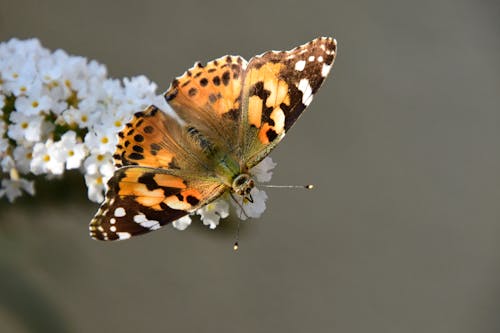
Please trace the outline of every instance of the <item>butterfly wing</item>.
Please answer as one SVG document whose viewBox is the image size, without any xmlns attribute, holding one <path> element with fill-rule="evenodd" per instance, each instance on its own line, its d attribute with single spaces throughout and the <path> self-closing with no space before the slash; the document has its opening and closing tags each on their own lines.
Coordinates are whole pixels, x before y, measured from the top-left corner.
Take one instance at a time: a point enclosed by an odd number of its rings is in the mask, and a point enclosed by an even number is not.
<svg viewBox="0 0 500 333">
<path fill-rule="evenodd" d="M 240 99 L 243 75 L 247 63 L 242 57 L 229 55 L 209 62 L 204 66 L 199 63 L 174 80 L 164 95 L 169 104 L 181 119 L 201 133 L 210 141 L 220 148 L 229 152 L 237 146 L 238 125 L 241 109 Z"/>
<path fill-rule="evenodd" d="M 108 183 L 106 198 L 89 226 L 91 238 L 102 240 L 120 240 L 127 239 L 133 236 L 156 230 L 162 226 L 179 218 L 193 211 L 222 194 L 224 190 L 224 186 L 215 182 L 209 182 L 197 179 L 187 179 L 173 175 L 169 170 L 137 166 L 129 166 L 118 169 Z"/>
<path fill-rule="evenodd" d="M 204 148 L 201 142 L 175 120 L 154 106 L 150 106 L 146 111 L 136 113 L 133 119 L 119 135 L 120 139 L 114 156 L 116 165 L 120 167 L 109 181 L 105 200 L 90 224 L 90 233 L 92 238 L 102 240 L 119 240 L 154 230 L 191 212 L 220 196 L 227 189 L 210 170 L 214 170 L 213 162 L 203 153 Z"/>
<path fill-rule="evenodd" d="M 241 96 L 242 108 L 239 130 L 239 145 L 242 149 L 240 158 L 249 169 L 260 162 L 279 142 L 309 104 L 320 87 L 332 67 L 336 54 L 336 41 L 331 38 L 322 37 L 288 51 L 270 51 L 251 59 L 246 69 Z"/>
</svg>

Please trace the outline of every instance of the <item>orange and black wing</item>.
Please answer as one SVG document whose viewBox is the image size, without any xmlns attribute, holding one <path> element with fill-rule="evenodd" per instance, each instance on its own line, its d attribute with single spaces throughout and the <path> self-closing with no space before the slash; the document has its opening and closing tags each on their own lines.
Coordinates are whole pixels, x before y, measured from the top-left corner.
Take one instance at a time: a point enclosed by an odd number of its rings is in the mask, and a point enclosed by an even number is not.
<svg viewBox="0 0 500 333">
<path fill-rule="evenodd" d="M 152 105 L 144 111 L 136 113 L 133 119 L 119 135 L 119 142 L 114 156 L 117 169 L 108 183 L 108 189 L 105 199 L 97 213 L 90 223 L 90 233 L 92 238 L 102 240 L 116 240 L 125 239 L 154 230 L 191 212 L 220 196 L 227 188 L 209 171 L 214 169 L 211 161 L 203 152 L 204 148 L 202 143 L 174 119 Z"/>
<path fill-rule="evenodd" d="M 229 152 L 233 150 L 238 144 L 238 126 L 241 110 L 241 103 L 240 99 L 242 88 L 242 82 L 247 63 L 242 57 L 228 55 L 209 62 L 205 65 L 197 63 L 182 75 L 174 80 L 164 95 L 168 103 L 181 119 L 201 133 L 216 146 Z"/>
<path fill-rule="evenodd" d="M 120 240 L 127 239 L 133 236 L 156 230 L 164 225 L 182 217 L 221 195 L 225 190 L 224 186 L 215 182 L 193 179 L 187 179 L 171 174 L 168 170 L 137 166 L 127 166 L 117 170 L 108 183 L 108 189 L 105 200 L 92 220 L 89 227 L 91 237 L 100 240 Z"/>
<path fill-rule="evenodd" d="M 333 64 L 336 54 L 337 45 L 335 39 L 322 37 L 288 51 L 270 51 L 251 59 L 246 69 L 243 84 L 241 100 L 242 104 L 242 110 L 239 129 L 239 143 L 242 153 L 241 158 L 249 168 L 261 161 L 280 141 L 310 103 L 327 76 Z"/>
</svg>

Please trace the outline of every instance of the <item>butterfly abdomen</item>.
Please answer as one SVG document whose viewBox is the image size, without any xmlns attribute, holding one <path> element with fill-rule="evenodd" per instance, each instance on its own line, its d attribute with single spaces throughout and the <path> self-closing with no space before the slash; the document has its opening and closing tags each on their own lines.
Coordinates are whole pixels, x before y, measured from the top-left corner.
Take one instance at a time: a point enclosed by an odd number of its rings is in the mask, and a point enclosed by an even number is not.
<svg viewBox="0 0 500 333">
<path fill-rule="evenodd" d="M 187 127 L 187 132 L 190 137 L 200 146 L 205 153 L 209 154 L 213 154 L 215 149 L 214 145 L 203 135 L 200 131 L 193 127 Z"/>
</svg>

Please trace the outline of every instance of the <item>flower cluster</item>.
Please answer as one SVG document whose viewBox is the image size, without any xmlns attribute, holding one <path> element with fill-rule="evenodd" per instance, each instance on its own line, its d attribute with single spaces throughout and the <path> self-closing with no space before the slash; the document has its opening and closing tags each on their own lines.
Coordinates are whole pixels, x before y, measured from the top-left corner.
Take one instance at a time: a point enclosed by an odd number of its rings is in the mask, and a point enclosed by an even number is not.
<svg viewBox="0 0 500 333">
<path fill-rule="evenodd" d="M 163 98 L 156 95 L 156 85 L 143 76 L 120 80 L 108 78 L 106 66 L 79 56 L 71 56 L 62 50 L 50 51 L 42 47 L 37 39 L 23 40 L 13 39 L 0 44 L 0 198 L 5 197 L 12 202 L 24 192 L 34 195 L 34 182 L 28 178 L 33 175 L 43 175 L 50 177 L 63 175 L 65 170 L 78 169 L 84 174 L 90 201 L 101 202 L 104 198 L 107 181 L 114 173 L 113 155 L 117 142 L 117 134 L 136 112 L 154 103 L 162 109 L 171 112 Z M 222 198 L 197 211 L 204 224 L 216 228 L 220 218 L 228 217 L 229 209 L 227 198 Z M 236 205 L 237 214 L 243 218 L 259 216 L 264 210 L 267 197 L 264 192 L 254 189 L 255 204 L 240 203 Z M 259 181 L 268 181 L 274 164 L 270 159 L 258 166 L 255 175 Z M 175 222 L 174 227 L 184 229 L 191 221 L 188 216 Z M 245 215 L 238 211 L 245 204 Z"/>
</svg>

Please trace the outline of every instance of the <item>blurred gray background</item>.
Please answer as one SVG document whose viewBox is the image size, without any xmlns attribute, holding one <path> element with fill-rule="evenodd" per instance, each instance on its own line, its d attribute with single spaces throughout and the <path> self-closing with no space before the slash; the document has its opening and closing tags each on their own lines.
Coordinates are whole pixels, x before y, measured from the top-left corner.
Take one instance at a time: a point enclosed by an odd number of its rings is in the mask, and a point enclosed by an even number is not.
<svg viewBox="0 0 500 333">
<path fill-rule="evenodd" d="M 321 35 L 334 35 L 340 44 L 334 71 L 306 113 L 271 156 L 278 164 L 272 182 L 276 184 L 316 184 L 314 191 L 268 189 L 268 208 L 262 218 L 242 225 L 241 248 L 237 255 L 231 250 L 236 224 L 229 220 L 213 232 L 198 223 L 183 233 L 169 228 L 122 243 L 99 243 L 88 238 L 87 225 L 98 207 L 86 200 L 86 190 L 79 174 L 71 174 L 62 181 L 39 184 L 37 197 L 0 205 L 0 332 L 64 331 L 79 332 L 361 332 L 500 332 L 500 6 L 497 1 L 438 0 L 434 1 L 237 1 L 54 1 L 1 0 L 0 5 L 0 39 L 38 37 L 47 48 L 62 49 L 106 64 L 113 78 L 144 74 L 159 85 L 159 92 L 197 60 L 206 61 L 230 53 L 250 57 L 269 49 L 288 49 Z"/>
</svg>

